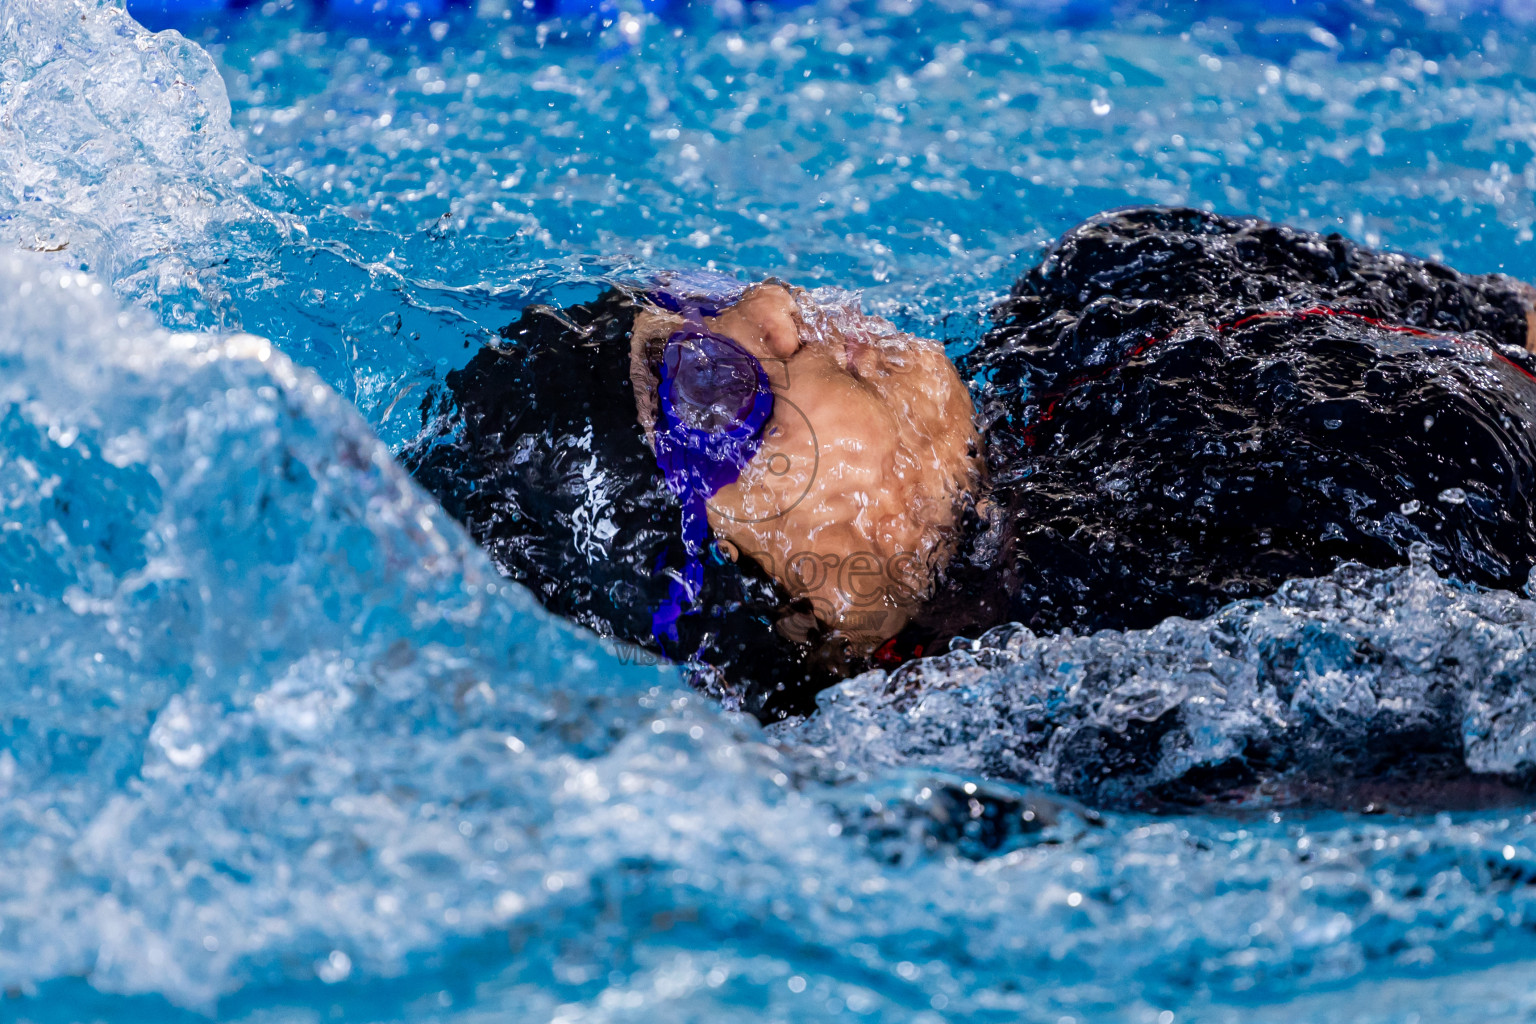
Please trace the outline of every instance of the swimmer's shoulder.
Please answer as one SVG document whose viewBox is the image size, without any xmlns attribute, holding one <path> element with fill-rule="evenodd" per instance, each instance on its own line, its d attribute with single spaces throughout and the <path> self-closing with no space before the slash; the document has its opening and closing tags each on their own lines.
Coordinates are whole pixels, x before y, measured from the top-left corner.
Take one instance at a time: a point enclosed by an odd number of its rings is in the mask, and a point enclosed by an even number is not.
<svg viewBox="0 0 1536 1024">
<path fill-rule="evenodd" d="M 1037 265 L 1027 270 L 993 311 L 994 333 L 1016 335 L 1038 324 L 1051 330 L 1053 348 L 1068 336 L 1085 359 L 1098 343 L 1080 335 L 1118 334 L 1125 329 L 1167 330 L 1191 318 L 1220 316 L 1236 308 L 1261 305 L 1279 295 L 1277 266 L 1294 276 L 1297 264 L 1310 264 L 1306 276 L 1325 277 L 1337 257 L 1322 239 L 1294 232 L 1257 218 L 1230 217 L 1185 207 L 1133 206 L 1102 212 L 1070 229 L 1045 252 Z"/>
<path fill-rule="evenodd" d="M 1039 267 L 1041 282 L 1081 294 L 1113 294 L 1123 297 L 1178 297 L 1244 289 L 1246 279 L 1326 281 L 1336 279 L 1357 248 L 1338 234 L 1326 235 L 1278 224 L 1256 216 L 1232 216 L 1190 207 L 1127 206 L 1099 213 L 1071 228 L 1044 254 Z M 1261 288 L 1251 297 L 1262 302 Z"/>
</svg>

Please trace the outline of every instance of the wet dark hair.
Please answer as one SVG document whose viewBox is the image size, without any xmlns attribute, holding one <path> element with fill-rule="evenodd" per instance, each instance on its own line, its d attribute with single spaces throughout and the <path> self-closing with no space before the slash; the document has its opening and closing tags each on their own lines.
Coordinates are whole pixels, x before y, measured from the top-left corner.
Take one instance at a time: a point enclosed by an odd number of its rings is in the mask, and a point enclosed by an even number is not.
<svg viewBox="0 0 1536 1024">
<path fill-rule="evenodd" d="M 469 531 L 506 575 L 528 587 L 546 608 L 615 641 L 662 654 L 651 634 L 651 613 L 667 595 L 666 569 L 682 566 L 680 504 L 665 485 L 639 422 L 631 374 L 630 338 L 638 308 L 628 294 L 612 289 L 593 301 L 568 307 L 531 306 L 464 367 L 447 375 L 448 390 L 424 408 L 426 430 L 403 456 L 408 469 Z M 827 660 L 815 641 L 793 643 L 776 626 L 785 615 L 809 616 L 749 560 L 732 563 L 714 551 L 707 558 L 699 612 L 681 620 L 679 650 L 663 652 L 674 658 L 697 652 L 696 684 L 765 719 L 811 709 L 813 695 L 844 671 Z"/>
</svg>

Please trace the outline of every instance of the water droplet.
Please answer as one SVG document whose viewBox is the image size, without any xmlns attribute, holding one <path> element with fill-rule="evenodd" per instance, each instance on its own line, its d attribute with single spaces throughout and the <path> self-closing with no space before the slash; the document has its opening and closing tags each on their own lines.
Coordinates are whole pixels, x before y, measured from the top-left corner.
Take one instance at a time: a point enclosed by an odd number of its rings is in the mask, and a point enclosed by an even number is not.
<svg viewBox="0 0 1536 1024">
<path fill-rule="evenodd" d="M 1338 419 L 1325 419 L 1324 424 L 1325 428 L 1329 430 L 1338 430 L 1342 425 L 1342 420 Z"/>
<path fill-rule="evenodd" d="M 352 970 L 352 961 L 346 953 L 339 950 L 333 950 L 326 959 L 317 965 L 317 974 L 322 982 L 329 984 L 334 984 L 344 980 L 349 976 Z"/>
<path fill-rule="evenodd" d="M 1411 515 L 1419 511 L 1422 506 L 1420 501 L 1414 499 L 1400 504 L 1400 512 L 1405 515 Z"/>
<path fill-rule="evenodd" d="M 1431 429 L 1434 423 L 1434 417 L 1431 415 L 1426 415 L 1423 420 L 1425 432 Z"/>
<path fill-rule="evenodd" d="M 523 910 L 526 905 L 525 899 L 518 893 L 508 890 L 500 893 L 496 898 L 494 904 L 494 911 L 498 918 L 504 919 L 514 916 Z"/>
<path fill-rule="evenodd" d="M 1466 493 L 1462 488 L 1452 487 L 1441 491 L 1437 496 L 1439 501 L 1453 505 L 1457 505 L 1465 503 L 1467 499 Z"/>
</svg>

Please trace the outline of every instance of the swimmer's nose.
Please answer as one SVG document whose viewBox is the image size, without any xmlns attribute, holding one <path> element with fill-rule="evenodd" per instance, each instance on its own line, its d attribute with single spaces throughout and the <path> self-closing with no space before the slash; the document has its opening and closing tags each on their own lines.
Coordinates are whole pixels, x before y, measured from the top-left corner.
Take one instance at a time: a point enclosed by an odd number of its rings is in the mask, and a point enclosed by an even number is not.
<svg viewBox="0 0 1536 1024">
<path fill-rule="evenodd" d="M 711 328 L 733 338 L 760 360 L 787 360 L 801 348 L 801 341 L 798 326 L 794 316 L 794 300 L 787 290 L 779 286 L 766 286 L 750 294 L 747 298 L 708 321 Z"/>
<path fill-rule="evenodd" d="M 802 344 L 795 313 L 795 301 L 788 289 L 778 284 L 767 284 L 755 292 L 744 306 L 748 306 L 761 332 L 761 339 L 765 355 L 771 359 L 787 360 L 799 350 Z"/>
<path fill-rule="evenodd" d="M 799 350 L 801 343 L 798 327 L 788 313 L 775 311 L 775 315 L 765 318 L 763 325 L 763 337 L 765 349 L 773 358 L 786 359 L 791 357 Z"/>
</svg>

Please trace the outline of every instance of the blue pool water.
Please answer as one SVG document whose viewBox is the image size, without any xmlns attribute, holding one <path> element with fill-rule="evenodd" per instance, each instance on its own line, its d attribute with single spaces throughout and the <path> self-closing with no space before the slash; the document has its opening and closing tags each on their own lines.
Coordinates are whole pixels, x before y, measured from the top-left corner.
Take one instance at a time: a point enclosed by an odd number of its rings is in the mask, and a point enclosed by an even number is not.
<svg viewBox="0 0 1536 1024">
<path fill-rule="evenodd" d="M 622 4 L 592 19 L 548 20 L 493 0 L 424 20 L 360 23 L 317 8 L 262 4 L 153 35 L 110 2 L 0 0 L 0 641 L 0 1018 L 25 1021 L 795 1021 L 1472 1021 L 1536 1019 L 1536 805 L 1507 789 L 1432 794 L 1374 793 L 1374 812 L 1289 810 L 1378 743 L 1429 734 L 1490 779 L 1520 783 L 1536 773 L 1536 605 L 1518 595 L 1465 592 L 1419 567 L 1290 583 L 1278 597 L 1140 633 L 1042 638 L 1006 628 L 961 651 L 830 691 L 819 716 L 763 730 L 688 693 L 671 668 L 642 664 L 545 615 L 391 461 L 440 379 L 528 302 L 590 298 L 610 274 L 702 263 L 862 288 L 867 306 L 962 350 L 978 336 L 987 307 L 1046 240 L 1091 212 L 1135 201 L 1186 202 L 1281 219 L 1483 270 L 1536 278 L 1536 11 L 1524 4 L 1122 6 L 872 2 L 651 11 Z M 1048 793 L 1109 805 L 1192 778 L 1258 741 L 1289 754 L 1240 809 L 1204 814 L 1101 814 Z M 1113 739 L 1176 707 L 1182 724 L 1149 759 L 1115 762 Z"/>
</svg>

